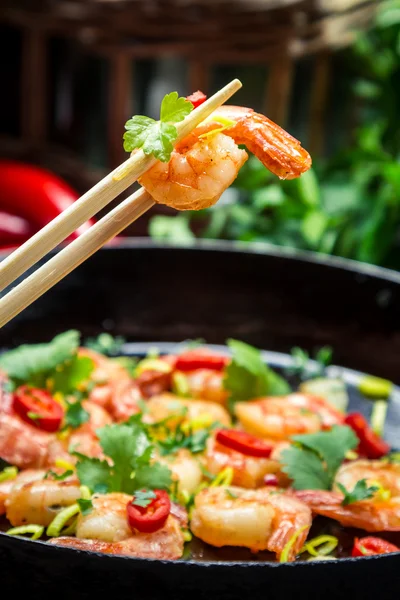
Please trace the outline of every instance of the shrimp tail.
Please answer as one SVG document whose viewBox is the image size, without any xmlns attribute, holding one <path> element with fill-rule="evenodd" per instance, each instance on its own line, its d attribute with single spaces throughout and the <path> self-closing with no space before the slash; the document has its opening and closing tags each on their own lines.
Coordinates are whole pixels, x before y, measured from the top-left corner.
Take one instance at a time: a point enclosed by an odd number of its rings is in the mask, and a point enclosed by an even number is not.
<svg viewBox="0 0 400 600">
<path fill-rule="evenodd" d="M 231 136 L 237 144 L 243 144 L 261 161 L 264 166 L 281 179 L 295 179 L 310 168 L 312 163 L 311 157 L 298 140 L 265 116 L 247 108 L 232 106 L 223 106 L 213 114 L 221 113 L 225 118 L 232 119 L 236 124 L 224 131 L 226 135 Z"/>
</svg>

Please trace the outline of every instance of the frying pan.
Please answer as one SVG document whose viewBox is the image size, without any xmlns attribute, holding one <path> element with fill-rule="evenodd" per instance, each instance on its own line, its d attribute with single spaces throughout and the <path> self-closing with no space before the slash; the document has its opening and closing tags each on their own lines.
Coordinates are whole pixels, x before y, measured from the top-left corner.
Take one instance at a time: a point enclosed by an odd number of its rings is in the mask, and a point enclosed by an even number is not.
<svg viewBox="0 0 400 600">
<path fill-rule="evenodd" d="M 391 271 L 346 260 L 258 245 L 252 247 L 226 242 L 204 242 L 185 247 L 158 245 L 146 239 L 126 239 L 118 244 L 98 252 L 0 331 L 0 347 L 48 340 L 63 330 L 77 328 L 86 338 L 105 330 L 128 339 L 127 350 L 139 354 L 147 349 L 141 342 L 160 343 L 165 351 L 172 348 L 164 343 L 201 338 L 212 344 L 224 344 L 229 336 L 274 352 L 265 354 L 271 365 L 282 368 L 292 347 L 297 345 L 309 351 L 324 345 L 333 346 L 335 365 L 341 365 L 344 379 L 350 384 L 352 407 L 369 415 L 370 403 L 357 397 L 354 386 L 361 371 L 387 378 L 400 384 L 400 275 Z M 395 598 L 400 586 L 400 554 L 354 559 L 286 564 L 263 563 L 250 556 L 245 560 L 219 559 L 217 554 L 172 562 L 103 555 L 53 546 L 0 534 L 0 583 L 4 598 L 13 593 L 26 593 L 28 598 L 132 598 L 139 600 L 198 600 L 202 599 L 239 600 L 250 598 L 287 599 L 301 597 L 310 599 L 331 598 L 358 599 Z M 391 402 L 386 430 L 386 438 L 395 448 L 400 426 L 400 396 L 397 388 Z"/>
</svg>

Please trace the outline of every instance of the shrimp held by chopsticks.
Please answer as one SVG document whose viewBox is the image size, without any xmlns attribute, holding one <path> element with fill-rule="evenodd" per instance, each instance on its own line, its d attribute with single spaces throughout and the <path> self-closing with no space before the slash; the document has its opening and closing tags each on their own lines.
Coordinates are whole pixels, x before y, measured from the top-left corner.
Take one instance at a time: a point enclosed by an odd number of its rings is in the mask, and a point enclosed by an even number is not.
<svg viewBox="0 0 400 600">
<path fill-rule="evenodd" d="M 205 121 L 175 147 L 168 163 L 158 163 L 146 172 L 138 181 L 152 196 L 157 203 L 166 204 L 178 210 L 197 210 L 209 207 L 217 201 L 225 189 L 231 185 L 249 155 L 237 146 L 243 144 L 273 173 L 282 179 L 292 179 L 298 177 L 311 167 L 311 157 L 296 139 L 266 117 L 248 108 L 224 105 L 220 107 Z"/>
</svg>

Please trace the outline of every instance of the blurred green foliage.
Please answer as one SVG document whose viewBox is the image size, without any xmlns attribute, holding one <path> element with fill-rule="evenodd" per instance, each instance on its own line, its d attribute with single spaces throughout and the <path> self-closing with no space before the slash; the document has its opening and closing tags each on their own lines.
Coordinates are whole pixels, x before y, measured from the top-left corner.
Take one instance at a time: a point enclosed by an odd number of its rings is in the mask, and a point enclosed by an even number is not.
<svg viewBox="0 0 400 600">
<path fill-rule="evenodd" d="M 400 247 L 398 240 L 400 229 L 400 0 L 387 0 L 381 3 L 373 29 L 359 36 L 353 47 L 347 51 L 349 63 L 354 72 L 353 81 L 353 101 L 357 103 L 359 127 L 355 133 L 353 143 L 328 160 L 318 162 L 314 159 L 314 167 L 300 178 L 292 181 L 280 181 L 272 175 L 252 156 L 242 168 L 234 184 L 237 193 L 233 202 L 223 198 L 214 208 L 204 211 L 180 214 L 176 217 L 156 216 L 151 220 L 149 232 L 156 239 L 186 243 L 198 236 L 205 238 L 219 238 L 246 241 L 262 241 L 290 247 L 337 255 L 371 263 L 400 268 Z"/>
</svg>

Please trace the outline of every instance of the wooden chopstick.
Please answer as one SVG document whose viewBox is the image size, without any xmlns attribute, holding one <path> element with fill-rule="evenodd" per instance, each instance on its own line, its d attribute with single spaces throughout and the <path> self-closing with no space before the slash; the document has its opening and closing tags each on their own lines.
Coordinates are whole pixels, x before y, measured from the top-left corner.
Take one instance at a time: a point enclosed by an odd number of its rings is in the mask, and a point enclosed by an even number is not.
<svg viewBox="0 0 400 600">
<path fill-rule="evenodd" d="M 83 262 L 145 212 L 154 205 L 153 198 L 141 187 L 137 192 L 127 198 L 83 234 L 59 252 L 47 262 L 13 289 L 0 300 L 0 328 L 7 323 L 69 273 Z M 209 100 L 194 111 L 180 124 L 178 140 L 183 138 L 203 120 L 228 99 L 242 85 L 238 80 L 234 80 L 213 96 Z M 13 281 L 36 261 L 25 261 L 23 271 L 21 265 L 13 263 L 8 268 L 14 267 L 10 281 Z M 125 176 L 126 162 L 113 172 L 119 176 Z M 47 252 L 41 252 L 38 258 L 42 258 Z M 199 114 L 201 108 L 207 104 L 206 109 Z M 12 254 L 9 258 L 16 254 L 22 247 Z M 50 226 L 46 226 L 39 234 Z M 27 258 L 25 254 L 21 254 L 23 258 Z M 76 202 L 82 202 L 83 197 Z M 10 278 L 10 269 L 7 274 Z"/>
<path fill-rule="evenodd" d="M 59 252 L 13 289 L 0 300 L 0 328 L 18 314 L 83 262 L 145 212 L 154 205 L 154 199 L 141 187 L 139 190 L 127 198 L 84 233 Z"/>
<path fill-rule="evenodd" d="M 112 200 L 125 190 L 157 161 L 153 156 L 147 156 L 140 150 L 100 181 L 80 198 L 22 245 L 0 263 L 0 292 L 8 286 L 49 252 L 57 246 L 79 227 L 103 208 Z M 187 135 L 216 109 L 232 96 L 242 85 L 238 79 L 234 79 L 205 102 L 194 110 L 181 122 L 176 124 L 178 135 L 177 142 Z"/>
</svg>

